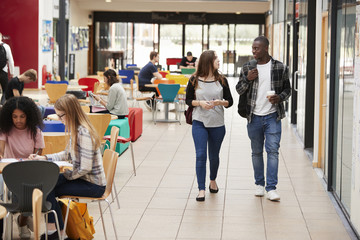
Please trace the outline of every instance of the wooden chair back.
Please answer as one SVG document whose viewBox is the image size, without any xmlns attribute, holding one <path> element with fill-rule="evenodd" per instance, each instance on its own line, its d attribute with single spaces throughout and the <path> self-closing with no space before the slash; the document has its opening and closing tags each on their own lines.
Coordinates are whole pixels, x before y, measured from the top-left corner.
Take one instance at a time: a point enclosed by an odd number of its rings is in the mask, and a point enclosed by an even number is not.
<svg viewBox="0 0 360 240">
<path fill-rule="evenodd" d="M 65 94 L 66 94 L 67 89 L 68 85 L 66 84 L 54 84 L 46 83 L 45 85 L 45 89 L 48 95 L 49 99 L 49 103 L 55 103 L 57 99 L 58 99 Z"/>
<path fill-rule="evenodd" d="M 99 136 L 101 142 L 111 120 L 111 115 L 109 114 L 88 113 L 87 113 L 87 117 L 88 116 L 90 121 L 96 130 Z"/>
<path fill-rule="evenodd" d="M 40 238 L 40 227 L 41 219 L 42 201 L 43 195 L 42 191 L 36 188 L 33 191 L 32 196 L 33 222 L 34 234 L 34 238 L 35 240 L 39 240 Z"/>
</svg>

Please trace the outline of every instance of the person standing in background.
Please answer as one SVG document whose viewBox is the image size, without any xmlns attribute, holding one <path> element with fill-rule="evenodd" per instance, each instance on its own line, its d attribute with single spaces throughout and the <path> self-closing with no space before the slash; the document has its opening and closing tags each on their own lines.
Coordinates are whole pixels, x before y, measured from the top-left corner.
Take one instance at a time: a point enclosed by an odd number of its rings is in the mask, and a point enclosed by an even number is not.
<svg viewBox="0 0 360 240">
<path fill-rule="evenodd" d="M 5 92 L 7 88 L 9 77 L 12 79 L 14 72 L 14 62 L 10 46 L 2 41 L 2 33 L 0 33 L 0 82 L 2 90 L 1 104 L 5 103 Z"/>
</svg>

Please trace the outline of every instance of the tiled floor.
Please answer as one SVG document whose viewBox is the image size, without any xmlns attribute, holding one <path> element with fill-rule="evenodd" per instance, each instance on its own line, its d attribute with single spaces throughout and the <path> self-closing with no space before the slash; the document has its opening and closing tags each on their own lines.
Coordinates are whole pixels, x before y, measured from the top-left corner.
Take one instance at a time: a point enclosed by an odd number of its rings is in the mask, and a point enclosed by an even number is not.
<svg viewBox="0 0 360 240">
<path fill-rule="evenodd" d="M 255 197 L 250 145 L 246 130 L 246 121 L 238 116 L 236 107 L 238 96 L 234 91 L 233 95 L 235 102 L 233 107 L 225 111 L 226 127 L 227 132 L 221 150 L 221 161 L 217 182 L 220 189 L 217 194 L 210 194 L 207 190 L 205 202 L 196 202 L 195 198 L 198 192 L 195 171 L 195 154 L 191 131 L 191 126 L 182 121 L 181 126 L 177 123 L 159 123 L 155 125 L 151 122 L 151 113 L 144 109 L 144 119 L 143 134 L 134 144 L 135 157 L 137 169 L 137 176 L 133 176 L 130 151 L 126 151 L 119 158 L 115 180 L 121 207 L 117 208 L 116 201 L 111 204 L 114 215 L 118 239 L 146 240 L 151 239 L 161 240 L 180 239 L 208 239 L 281 240 L 307 240 L 340 240 L 351 239 L 337 213 L 321 181 L 312 166 L 287 119 L 283 120 L 283 132 L 281 141 L 278 191 L 281 196 L 281 202 L 272 202 L 264 198 Z M 96 223 L 95 239 L 104 239 L 100 216 L 97 204 L 89 203 L 89 210 Z M 104 216 L 108 239 L 115 239 L 108 208 Z M 29 95 L 38 95 L 38 92 L 28 91 Z"/>
</svg>

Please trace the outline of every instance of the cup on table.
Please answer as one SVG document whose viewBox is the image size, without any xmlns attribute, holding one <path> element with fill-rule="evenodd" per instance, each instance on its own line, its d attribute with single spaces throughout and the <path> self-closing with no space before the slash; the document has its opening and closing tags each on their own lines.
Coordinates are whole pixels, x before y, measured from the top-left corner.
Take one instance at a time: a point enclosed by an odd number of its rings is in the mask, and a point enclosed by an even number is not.
<svg viewBox="0 0 360 240">
<path fill-rule="evenodd" d="M 267 91 L 267 98 L 271 97 L 271 96 L 275 95 L 275 91 L 273 90 L 269 90 L 271 91 Z"/>
</svg>

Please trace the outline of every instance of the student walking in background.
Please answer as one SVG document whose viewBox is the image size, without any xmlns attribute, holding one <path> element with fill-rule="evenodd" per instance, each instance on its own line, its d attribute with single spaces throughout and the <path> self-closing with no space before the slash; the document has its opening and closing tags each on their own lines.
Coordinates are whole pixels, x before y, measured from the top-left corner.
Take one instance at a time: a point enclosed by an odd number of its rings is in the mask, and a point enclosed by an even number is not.
<svg viewBox="0 0 360 240">
<path fill-rule="evenodd" d="M 287 100 L 291 94 L 291 89 L 287 67 L 282 63 L 272 58 L 268 52 L 269 42 L 266 37 L 260 36 L 253 41 L 252 48 L 252 52 L 255 59 L 247 63 L 242 67 L 239 81 L 235 88 L 240 95 L 247 94 L 247 117 L 248 123 L 247 125 L 248 135 L 251 141 L 252 155 L 252 159 L 255 181 L 255 196 L 264 196 L 264 188 L 265 184 L 263 152 L 264 144 L 267 153 L 266 190 L 268 199 L 274 201 L 280 201 L 280 196 L 276 190 L 276 186 L 278 182 L 278 173 L 279 151 L 281 135 L 281 119 L 285 117 L 285 112 L 283 102 Z"/>
<path fill-rule="evenodd" d="M 192 125 L 192 132 L 196 153 L 196 171 L 199 193 L 195 200 L 200 201 L 205 201 L 205 185 L 206 171 L 207 149 L 209 153 L 210 171 L 210 180 L 209 191 L 212 193 L 217 193 L 219 189 L 216 182 L 216 179 L 219 166 L 219 154 L 222 142 L 225 135 L 224 112 L 224 107 L 228 108 L 232 106 L 233 102 L 227 79 L 219 73 L 220 62 L 214 50 L 203 51 L 200 57 L 196 72 L 189 81 L 186 91 L 186 104 L 194 107 L 192 115 L 193 120 Z"/>
</svg>

